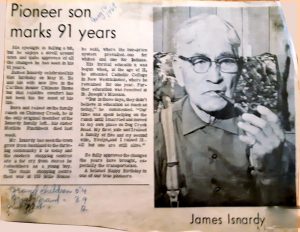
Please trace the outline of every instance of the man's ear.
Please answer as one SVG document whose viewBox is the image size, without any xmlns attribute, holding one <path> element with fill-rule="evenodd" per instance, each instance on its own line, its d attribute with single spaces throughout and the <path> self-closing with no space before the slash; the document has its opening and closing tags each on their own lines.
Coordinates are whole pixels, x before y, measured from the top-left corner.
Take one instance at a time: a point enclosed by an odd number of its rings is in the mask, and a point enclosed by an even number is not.
<svg viewBox="0 0 300 232">
<path fill-rule="evenodd" d="M 177 83 L 182 87 L 184 86 L 183 77 L 182 70 L 182 66 L 181 68 L 180 62 L 179 62 L 177 57 L 173 57 L 172 63 L 173 69 Z"/>
</svg>

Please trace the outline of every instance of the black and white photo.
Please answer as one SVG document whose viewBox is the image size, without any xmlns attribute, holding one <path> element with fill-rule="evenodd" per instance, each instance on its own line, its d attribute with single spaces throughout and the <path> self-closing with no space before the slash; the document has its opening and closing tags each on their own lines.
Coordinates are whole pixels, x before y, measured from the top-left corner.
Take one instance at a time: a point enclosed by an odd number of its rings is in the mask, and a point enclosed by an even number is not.
<svg viewBox="0 0 300 232">
<path fill-rule="evenodd" d="M 254 11 L 238 8 L 184 8 L 176 7 L 154 10 L 155 22 L 162 24 L 154 26 L 154 37 L 155 45 L 154 64 L 155 140 L 154 144 L 155 168 L 155 207 L 235 206 L 295 206 L 295 148 L 292 131 L 294 110 L 292 98 L 294 89 L 287 90 L 290 69 L 289 46 L 284 34 L 280 14 L 274 16 L 273 8 L 263 12 L 259 7 Z M 286 54 L 275 54 L 271 48 L 276 41 L 284 44 Z"/>
</svg>

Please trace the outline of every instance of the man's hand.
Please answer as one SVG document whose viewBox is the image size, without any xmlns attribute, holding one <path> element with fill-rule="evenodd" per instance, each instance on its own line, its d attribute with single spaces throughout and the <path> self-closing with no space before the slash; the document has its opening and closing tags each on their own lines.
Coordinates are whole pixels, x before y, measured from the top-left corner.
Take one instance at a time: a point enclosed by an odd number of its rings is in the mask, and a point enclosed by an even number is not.
<svg viewBox="0 0 300 232">
<path fill-rule="evenodd" d="M 258 106 L 256 110 L 260 113 L 261 117 L 258 117 L 253 114 L 246 113 L 242 115 L 243 121 L 239 122 L 238 125 L 245 133 L 244 135 L 240 135 L 240 140 L 246 143 L 251 146 L 251 150 L 249 159 L 251 164 L 256 170 L 264 172 L 273 172 L 280 166 L 282 155 L 282 146 L 285 140 L 284 132 L 281 127 L 279 118 L 272 111 L 267 108 L 263 106 Z"/>
</svg>

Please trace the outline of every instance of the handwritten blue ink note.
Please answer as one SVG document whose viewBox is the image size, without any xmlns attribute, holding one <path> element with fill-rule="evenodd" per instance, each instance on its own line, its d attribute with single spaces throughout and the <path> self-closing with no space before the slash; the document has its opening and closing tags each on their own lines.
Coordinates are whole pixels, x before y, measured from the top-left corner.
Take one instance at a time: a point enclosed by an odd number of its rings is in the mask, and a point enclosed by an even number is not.
<svg viewBox="0 0 300 232">
<path fill-rule="evenodd" d="M 80 205 L 80 210 L 81 212 L 85 212 L 88 211 L 87 208 L 87 194 L 86 196 L 87 192 L 87 189 L 82 186 L 78 186 L 75 190 L 75 203 Z"/>
<path fill-rule="evenodd" d="M 35 210 L 48 209 L 60 205 L 61 203 L 73 205 L 82 213 L 88 212 L 87 201 L 88 203 L 87 188 L 83 186 L 75 186 L 63 187 L 60 185 L 40 185 L 32 187 L 27 187 L 13 186 L 9 188 L 10 196 L 9 203 L 7 207 L 7 214 L 10 215 L 14 210 L 22 212 L 25 214 L 30 214 Z M 75 201 L 72 200 L 75 199 Z"/>
<path fill-rule="evenodd" d="M 115 13 L 117 9 L 117 5 L 115 3 L 112 3 L 108 4 L 104 6 L 102 6 L 98 11 L 97 9 L 97 14 L 93 17 L 92 15 L 91 17 L 91 21 L 93 22 L 97 22 L 99 20 L 105 20 L 111 17 Z"/>
</svg>

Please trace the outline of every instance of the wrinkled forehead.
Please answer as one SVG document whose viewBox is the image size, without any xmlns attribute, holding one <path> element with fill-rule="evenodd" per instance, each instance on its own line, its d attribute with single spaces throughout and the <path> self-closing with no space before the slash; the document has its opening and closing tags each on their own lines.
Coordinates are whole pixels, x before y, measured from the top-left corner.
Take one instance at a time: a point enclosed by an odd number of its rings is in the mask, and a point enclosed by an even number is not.
<svg viewBox="0 0 300 232">
<path fill-rule="evenodd" d="M 216 16 L 212 15 L 204 17 L 206 16 L 192 18 L 181 25 L 175 36 L 175 46 L 176 52 L 182 54 L 182 52 L 189 53 L 187 50 L 192 49 L 213 49 L 214 46 L 217 49 L 231 49 L 237 56 L 237 50 L 240 44 L 240 40 L 237 34 L 232 25 Z"/>
</svg>

